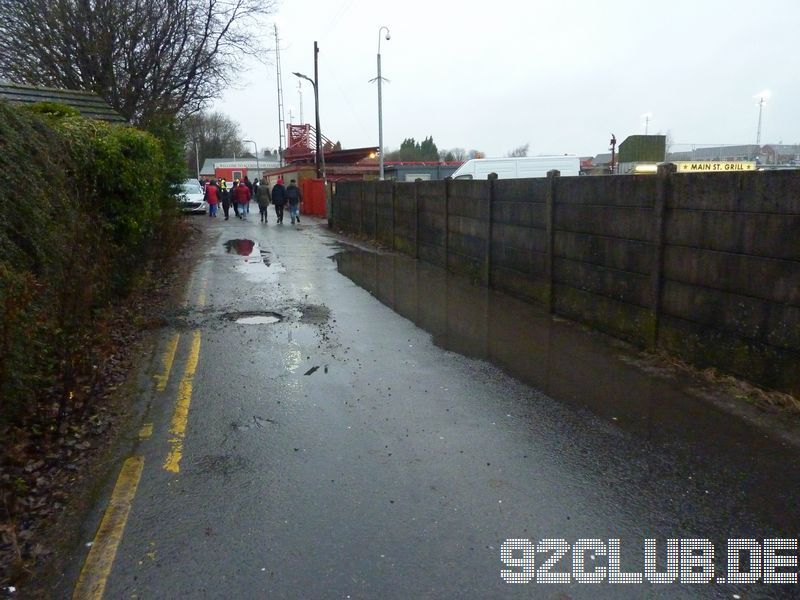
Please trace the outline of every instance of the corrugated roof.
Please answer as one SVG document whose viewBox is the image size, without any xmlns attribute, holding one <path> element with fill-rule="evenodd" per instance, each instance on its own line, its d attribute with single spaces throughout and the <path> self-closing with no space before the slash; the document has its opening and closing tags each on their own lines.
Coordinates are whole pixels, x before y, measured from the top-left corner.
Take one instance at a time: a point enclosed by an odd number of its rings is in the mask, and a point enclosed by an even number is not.
<svg viewBox="0 0 800 600">
<path fill-rule="evenodd" d="M 71 90 L 23 85 L 7 82 L 0 82 L 0 100 L 5 100 L 11 103 L 22 104 L 33 104 L 39 102 L 58 102 L 77 109 L 83 117 L 117 123 L 126 123 L 125 118 L 115 110 L 104 100 L 94 93 L 80 90 Z"/>
</svg>

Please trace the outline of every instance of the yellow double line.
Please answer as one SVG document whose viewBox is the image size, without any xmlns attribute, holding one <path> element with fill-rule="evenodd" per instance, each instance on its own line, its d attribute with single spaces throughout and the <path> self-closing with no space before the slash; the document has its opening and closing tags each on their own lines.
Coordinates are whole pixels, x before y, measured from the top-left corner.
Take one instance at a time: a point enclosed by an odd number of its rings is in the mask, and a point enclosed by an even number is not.
<svg viewBox="0 0 800 600">
<path fill-rule="evenodd" d="M 144 456 L 132 456 L 124 461 L 109 502 L 73 592 L 73 600 L 102 599 L 106 585 L 126 524 L 144 467 Z M 169 431 L 170 450 L 163 465 L 164 469 L 173 473 L 179 473 L 191 400 L 194 377 L 199 360 L 201 345 L 201 333 L 194 330 L 186 367 L 179 384 L 176 404 Z M 157 392 L 165 392 L 181 336 L 175 333 L 168 341 L 162 359 L 162 372 L 155 376 Z M 139 432 L 140 439 L 147 439 L 152 433 L 153 423 L 146 423 Z M 198 296 L 197 306 L 201 308 L 205 305 L 206 280 Z"/>
<path fill-rule="evenodd" d="M 165 470 L 175 473 L 180 472 L 180 463 L 183 451 L 183 443 L 187 425 L 193 387 L 193 381 L 199 359 L 201 343 L 201 336 L 199 331 L 194 331 L 191 347 L 185 371 L 179 386 L 177 402 L 169 430 L 171 435 L 169 442 L 171 447 L 163 466 Z"/>
</svg>

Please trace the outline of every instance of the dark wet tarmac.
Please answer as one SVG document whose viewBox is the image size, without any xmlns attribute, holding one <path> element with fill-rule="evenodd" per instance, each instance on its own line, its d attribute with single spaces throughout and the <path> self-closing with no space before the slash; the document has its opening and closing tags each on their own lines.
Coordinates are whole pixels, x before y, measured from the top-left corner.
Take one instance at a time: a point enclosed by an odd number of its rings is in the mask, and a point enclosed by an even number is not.
<svg viewBox="0 0 800 600">
<path fill-rule="evenodd" d="M 719 387 L 687 373 L 679 372 L 613 338 L 562 319 L 552 317 L 537 306 L 468 282 L 431 265 L 394 254 L 379 254 L 353 249 L 334 255 L 339 271 L 383 303 L 430 333 L 436 346 L 468 356 L 491 361 L 509 374 L 577 410 L 587 409 L 660 451 L 669 450 L 686 465 L 713 475 L 712 487 L 733 489 L 750 503 L 750 509 L 780 532 L 790 518 L 797 527 L 800 511 L 794 506 L 800 495 L 800 449 L 755 428 L 752 423 L 732 415 L 709 399 L 725 401 Z"/>
<path fill-rule="evenodd" d="M 195 270 L 187 302 L 153 358 L 151 371 L 158 372 L 167 337 L 181 332 L 173 374 L 164 393 L 143 385 L 154 433 L 134 450 L 145 459 L 144 472 L 106 590 L 106 598 L 475 598 L 516 597 L 556 598 L 793 597 L 797 586 L 508 584 L 501 578 L 500 546 L 508 538 L 622 539 L 622 570 L 641 571 L 643 539 L 657 538 L 661 555 L 668 538 L 703 537 L 722 547 L 727 537 L 793 537 L 800 527 L 795 452 L 689 393 L 690 381 L 648 374 L 623 347 L 568 323 L 555 321 L 515 300 L 490 292 L 399 256 L 348 251 L 343 254 L 320 221 L 305 219 L 302 227 L 204 220 L 203 255 Z M 202 340 L 179 474 L 162 469 L 173 435 L 169 429 L 194 327 Z M 224 315 L 282 317 L 272 324 L 244 324 Z M 93 535 L 102 507 L 87 519 L 87 542 Z M 57 596 L 69 597 L 72 572 Z"/>
</svg>

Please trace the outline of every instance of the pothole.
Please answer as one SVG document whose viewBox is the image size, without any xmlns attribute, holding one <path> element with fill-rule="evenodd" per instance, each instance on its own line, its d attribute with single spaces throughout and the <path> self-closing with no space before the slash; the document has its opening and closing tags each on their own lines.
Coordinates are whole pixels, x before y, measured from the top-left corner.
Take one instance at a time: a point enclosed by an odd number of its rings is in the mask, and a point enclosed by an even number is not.
<svg viewBox="0 0 800 600">
<path fill-rule="evenodd" d="M 223 319 L 246 325 L 261 325 L 279 323 L 285 318 L 278 313 L 267 311 L 251 311 L 249 312 L 243 312 L 227 313 L 221 316 Z"/>
<path fill-rule="evenodd" d="M 244 317 L 240 318 L 235 321 L 236 323 L 250 325 L 267 324 L 271 324 L 279 322 L 281 320 L 277 317 L 271 316 L 255 316 L 251 317 Z"/>
</svg>

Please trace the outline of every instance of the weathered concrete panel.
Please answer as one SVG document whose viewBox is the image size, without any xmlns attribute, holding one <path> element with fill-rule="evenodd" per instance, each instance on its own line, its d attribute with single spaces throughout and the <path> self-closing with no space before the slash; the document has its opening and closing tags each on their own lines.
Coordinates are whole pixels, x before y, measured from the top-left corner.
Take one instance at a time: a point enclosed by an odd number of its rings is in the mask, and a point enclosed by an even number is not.
<svg viewBox="0 0 800 600">
<path fill-rule="evenodd" d="M 420 212 L 443 215 L 445 214 L 445 206 L 446 204 L 444 196 L 436 197 L 424 195 L 421 192 L 418 198 L 418 204 Z"/>
<path fill-rule="evenodd" d="M 800 260 L 800 215 L 788 215 L 686 210 L 669 210 L 666 216 L 666 241 L 671 244 L 791 260 Z"/>
<path fill-rule="evenodd" d="M 483 263 L 486 252 L 486 240 L 482 238 L 458 233 L 451 231 L 448 237 L 448 251 L 462 254 L 480 261 Z"/>
<path fill-rule="evenodd" d="M 574 320 L 588 324 L 597 329 L 628 340 L 638 344 L 644 344 L 651 338 L 654 327 L 652 312 L 639 306 L 604 297 L 561 284 L 554 284 L 554 305 L 556 312 Z"/>
<path fill-rule="evenodd" d="M 424 226 L 421 223 L 419 229 L 419 240 L 421 244 L 423 243 L 436 246 L 444 249 L 445 241 L 445 237 L 444 230 L 440 228 Z"/>
<path fill-rule="evenodd" d="M 494 223 L 492 229 L 492 236 L 493 242 L 508 247 L 516 248 L 523 251 L 533 251 L 545 253 L 547 250 L 546 230 L 542 229 L 538 229 L 513 225 Z"/>
<path fill-rule="evenodd" d="M 481 198 L 472 198 L 451 195 L 448 201 L 449 211 L 451 216 L 460 216 L 484 221 L 488 221 L 489 216 L 488 205 L 488 195 Z"/>
<path fill-rule="evenodd" d="M 486 238 L 487 222 L 471 218 L 455 215 L 451 215 L 449 221 L 449 231 L 475 237 Z"/>
<path fill-rule="evenodd" d="M 417 219 L 416 214 L 403 211 L 395 211 L 394 217 L 395 229 L 396 232 L 402 230 L 406 232 L 413 240 L 414 232 L 416 227 Z"/>
<path fill-rule="evenodd" d="M 653 211 L 645 208 L 626 207 L 565 205 L 555 206 L 555 229 L 559 231 L 566 231 L 644 241 L 652 241 L 654 237 L 654 228 Z"/>
<path fill-rule="evenodd" d="M 553 277 L 555 282 L 568 285 L 581 290 L 647 308 L 651 308 L 653 304 L 651 280 L 649 276 L 630 272 L 605 268 L 597 265 L 564 259 L 555 258 L 554 262 Z"/>
<path fill-rule="evenodd" d="M 739 336 L 722 332 L 716 329 L 667 315 L 662 315 L 659 327 L 659 346 L 670 352 L 678 355 L 700 367 L 715 367 L 769 387 L 800 394 L 800 371 L 797 367 L 800 362 L 800 353 L 781 349 L 769 345 L 745 341 Z"/>
<path fill-rule="evenodd" d="M 664 278 L 705 287 L 715 288 L 723 291 L 756 297 L 776 302 L 800 306 L 800 265 L 795 261 L 787 261 L 677 246 L 666 246 L 664 258 Z"/>
<path fill-rule="evenodd" d="M 651 243 L 616 238 L 602 237 L 585 234 L 557 231 L 554 240 L 554 256 L 590 263 L 641 274 L 649 274 L 652 269 L 654 258 L 654 247 Z"/>
<path fill-rule="evenodd" d="M 664 313 L 689 321 L 702 324 L 750 340 L 782 348 L 800 351 L 800 308 L 742 295 L 670 281 L 665 281 L 662 308 Z"/>
<path fill-rule="evenodd" d="M 395 205 L 397 209 L 412 212 L 416 212 L 416 187 L 412 184 L 397 184 L 395 187 Z"/>
<path fill-rule="evenodd" d="M 800 214 L 800 171 L 768 171 L 752 173 L 697 173 L 683 174 L 672 178 L 672 196 L 667 205 L 670 208 L 680 208 L 704 210 L 788 214 Z"/>
<path fill-rule="evenodd" d="M 531 276 L 544 277 L 546 273 L 546 269 L 547 257 L 545 253 L 524 251 L 499 245 L 492 245 L 492 269 L 501 267 L 512 269 Z"/>
<path fill-rule="evenodd" d="M 492 205 L 492 218 L 494 223 L 510 224 L 525 227 L 533 227 L 545 229 L 546 225 L 546 207 L 544 203 L 524 202 L 516 202 L 496 201 Z"/>
</svg>

